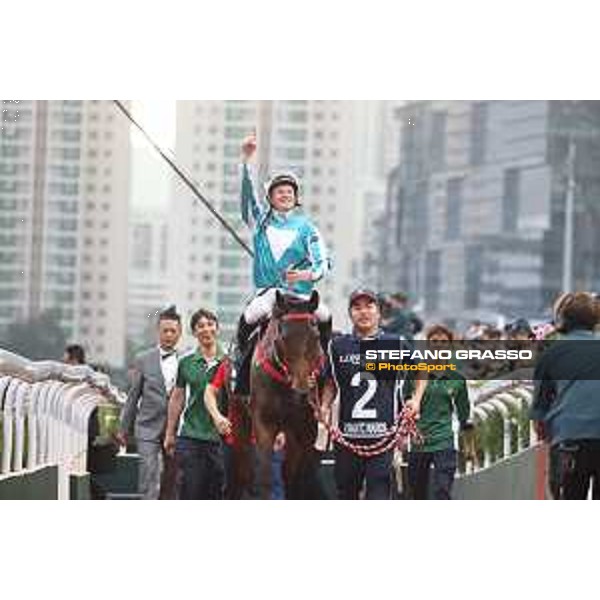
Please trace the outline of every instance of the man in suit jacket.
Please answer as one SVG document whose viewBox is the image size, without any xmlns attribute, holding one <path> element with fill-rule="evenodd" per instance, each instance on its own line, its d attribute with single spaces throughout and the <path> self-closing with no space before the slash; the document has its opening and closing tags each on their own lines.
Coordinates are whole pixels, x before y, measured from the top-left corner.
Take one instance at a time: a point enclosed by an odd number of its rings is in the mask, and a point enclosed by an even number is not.
<svg viewBox="0 0 600 600">
<path fill-rule="evenodd" d="M 168 399 L 176 381 L 178 362 L 176 347 L 181 335 L 181 319 L 174 306 L 159 313 L 158 330 L 159 345 L 138 355 L 135 359 L 131 371 L 131 385 L 121 417 L 119 440 L 122 445 L 126 445 L 128 436 L 133 427 L 137 447 L 140 458 L 139 483 L 139 490 L 144 499 L 173 499 L 175 491 L 175 465 L 172 458 L 164 453 L 163 444 L 167 418 Z"/>
</svg>

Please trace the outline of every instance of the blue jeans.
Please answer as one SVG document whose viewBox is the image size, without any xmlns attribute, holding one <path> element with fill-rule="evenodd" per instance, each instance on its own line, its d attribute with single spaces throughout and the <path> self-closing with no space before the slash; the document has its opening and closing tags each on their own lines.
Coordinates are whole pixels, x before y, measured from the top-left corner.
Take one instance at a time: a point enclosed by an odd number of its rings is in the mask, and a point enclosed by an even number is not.
<svg viewBox="0 0 600 600">
<path fill-rule="evenodd" d="M 433 486 L 433 499 L 440 500 L 450 500 L 457 464 L 457 457 L 456 452 L 453 448 L 434 452 L 410 452 L 408 459 L 408 479 L 410 499 L 423 500 L 430 499 L 429 487 L 431 479 Z M 432 479 L 430 471 L 431 465 L 433 465 L 433 474 Z"/>
<path fill-rule="evenodd" d="M 224 491 L 224 480 L 225 476 L 223 452 L 221 442 L 205 441 L 181 437 L 176 440 L 176 459 L 178 467 L 178 498 L 182 500 L 203 500 L 222 499 Z"/>
<path fill-rule="evenodd" d="M 271 499 L 276 500 L 285 500 L 285 492 L 282 468 L 283 468 L 284 454 L 283 450 L 273 451 L 272 462 L 272 488 Z"/>
</svg>

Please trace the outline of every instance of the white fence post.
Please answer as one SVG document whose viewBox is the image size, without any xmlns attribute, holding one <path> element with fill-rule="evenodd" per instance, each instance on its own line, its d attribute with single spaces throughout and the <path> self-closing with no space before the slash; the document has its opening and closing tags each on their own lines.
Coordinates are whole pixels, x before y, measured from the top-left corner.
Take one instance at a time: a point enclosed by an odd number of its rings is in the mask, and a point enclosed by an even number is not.
<svg viewBox="0 0 600 600">
<path fill-rule="evenodd" d="M 16 389 L 15 395 L 14 408 L 15 432 L 15 444 L 12 467 L 12 471 L 19 472 L 25 468 L 24 459 L 24 454 L 26 441 L 25 436 L 25 423 L 28 398 L 30 390 L 30 384 L 25 382 L 21 382 Z"/>
<path fill-rule="evenodd" d="M 11 379 L 5 393 L 5 397 L 3 411 L 3 436 L 4 444 L 2 462 L 2 473 L 5 474 L 12 472 L 14 449 L 14 431 L 16 391 L 19 385 L 19 380 Z"/>
<path fill-rule="evenodd" d="M 36 382 L 31 387 L 27 411 L 28 429 L 29 435 L 28 442 L 27 463 L 26 468 L 30 470 L 36 468 L 39 463 L 39 452 L 40 434 L 39 415 L 38 411 L 42 396 L 44 384 L 41 382 Z"/>
</svg>

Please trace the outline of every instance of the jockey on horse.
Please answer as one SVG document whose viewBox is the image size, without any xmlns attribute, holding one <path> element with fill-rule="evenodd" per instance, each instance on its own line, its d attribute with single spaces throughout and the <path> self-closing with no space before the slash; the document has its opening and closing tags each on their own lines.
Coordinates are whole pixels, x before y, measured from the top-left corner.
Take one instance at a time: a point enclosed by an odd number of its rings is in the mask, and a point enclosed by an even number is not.
<svg viewBox="0 0 600 600">
<path fill-rule="evenodd" d="M 252 299 L 247 305 L 240 319 L 237 334 L 238 356 L 237 364 L 236 393 L 249 395 L 249 372 L 256 336 L 251 340 L 251 335 L 264 320 L 270 317 L 275 303 L 277 289 L 303 300 L 308 299 L 315 288 L 315 283 L 323 278 L 330 269 L 330 262 L 321 236 L 317 228 L 299 207 L 299 185 L 295 175 L 287 173 L 276 175 L 266 184 L 266 201 L 259 201 L 256 197 L 248 163 L 255 153 L 257 148 L 256 135 L 252 134 L 244 140 L 242 147 L 243 164 L 241 198 L 242 217 L 253 233 L 254 261 L 253 276 L 256 290 Z M 332 328 L 331 313 L 322 301 L 316 311 L 321 342 L 325 352 Z"/>
</svg>

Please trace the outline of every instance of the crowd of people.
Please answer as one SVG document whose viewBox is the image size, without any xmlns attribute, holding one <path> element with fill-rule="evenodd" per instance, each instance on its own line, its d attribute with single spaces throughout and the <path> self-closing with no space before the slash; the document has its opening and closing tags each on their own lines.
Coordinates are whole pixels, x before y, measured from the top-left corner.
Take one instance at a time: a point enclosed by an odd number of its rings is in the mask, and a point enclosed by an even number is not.
<svg viewBox="0 0 600 600">
<path fill-rule="evenodd" d="M 471 409 L 466 381 L 462 376 L 429 375 L 426 387 L 419 395 L 412 394 L 413 381 L 373 382 L 373 391 L 357 382 L 359 343 L 364 339 L 405 340 L 419 339 L 446 347 L 458 340 L 535 340 L 594 341 L 600 320 L 599 300 L 591 293 L 562 294 L 555 304 L 553 321 L 533 329 L 524 318 L 508 323 L 502 330 L 493 325 L 474 320 L 461 334 L 440 323 L 426 325 L 408 308 L 407 295 L 401 294 L 402 305 L 389 303 L 386 296 L 361 288 L 349 297 L 348 312 L 352 326 L 351 333 L 333 332 L 320 382 L 322 402 L 319 417 L 323 422 L 335 422 L 349 440 L 369 444 L 378 438 L 376 432 L 389 429 L 407 397 L 419 416 L 418 426 L 424 442 L 413 445 L 402 457 L 406 470 L 404 497 L 416 499 L 450 499 L 458 461 L 453 422 L 466 432 L 472 430 Z M 219 339 L 218 315 L 201 308 L 191 316 L 189 326 L 198 343 L 195 350 L 182 354 L 178 349 L 184 323 L 173 305 L 157 315 L 157 346 L 137 356 L 131 369 L 132 380 L 117 440 L 123 446 L 134 446 L 140 458 L 139 491 L 144 499 L 221 499 L 225 494 L 227 477 L 231 475 L 230 455 L 227 461 L 233 424 L 220 407 L 219 395 L 232 368 Z M 600 497 L 600 408 L 593 399 L 600 390 L 596 345 L 562 344 L 541 360 L 534 375 L 536 390 L 531 414 L 539 439 L 548 442 L 550 449 L 550 491 L 555 498 L 586 498 L 591 486 L 593 498 Z M 336 497 L 342 499 L 382 499 L 398 497 L 393 450 L 370 458 L 359 457 L 340 445 L 334 445 Z M 285 435 L 279 434 L 273 448 L 273 499 L 284 499 L 282 463 L 285 452 Z M 358 435 L 352 431 L 365 415 L 355 409 L 368 392 L 371 433 Z M 76 344 L 66 347 L 63 361 L 73 366 L 86 364 L 84 347 Z"/>
<path fill-rule="evenodd" d="M 241 215 L 253 233 L 255 291 L 242 312 L 236 336 L 235 353 L 227 357 L 220 337 L 218 315 L 201 307 L 191 316 L 189 326 L 198 346 L 182 356 L 177 349 L 184 323 L 174 306 L 160 312 L 157 327 L 158 345 L 137 357 L 131 369 L 132 380 L 118 435 L 119 444 L 127 445 L 133 435 L 140 458 L 139 489 L 142 498 L 223 499 L 229 478 L 228 442 L 235 424 L 217 399 L 231 378 L 233 394 L 248 395 L 251 358 L 263 323 L 271 317 L 278 289 L 303 300 L 311 296 L 318 282 L 330 274 L 333 265 L 319 230 L 300 207 L 299 182 L 292 174 L 279 174 L 266 184 L 264 199 L 255 193 L 249 164 L 257 150 L 256 136 L 251 135 L 242 143 Z M 364 340 L 381 340 L 403 346 L 417 340 L 448 346 L 459 340 L 532 340 L 551 337 L 579 340 L 595 339 L 593 331 L 598 322 L 598 301 L 590 294 L 563 295 L 555 307 L 554 325 L 535 329 L 523 318 L 510 323 L 502 329 L 475 320 L 464 332 L 456 332 L 440 322 L 426 325 L 410 307 L 409 297 L 405 293 L 381 294 L 360 287 L 349 296 L 347 308 L 352 327 L 350 332 L 333 331 L 331 311 L 320 301 L 314 317 L 324 356 L 322 369 L 310 385 L 321 390 L 314 417 L 336 429 L 348 443 L 335 442 L 333 454 L 336 497 L 340 499 L 390 499 L 398 496 L 394 478 L 394 447 L 368 454 L 353 452 L 353 444 L 364 447 L 375 444 L 393 427 L 403 407 L 417 421 L 422 443 L 412 445 L 406 450 L 407 481 L 404 497 L 450 499 L 457 463 L 454 422 L 465 432 L 472 430 L 471 407 L 466 378 L 443 371 L 407 378 L 400 374 L 392 380 L 381 380 L 361 370 L 360 345 Z M 580 497 L 587 481 L 600 481 L 600 405 L 594 397 L 600 384 L 581 369 L 590 362 L 571 354 L 568 372 L 549 357 L 536 374 L 542 384 L 537 385 L 532 412 L 540 436 L 553 448 L 556 497 Z M 273 448 L 273 498 L 283 497 L 281 460 L 285 452 L 286 437 L 280 433 Z M 578 383 L 565 386 L 564 380 Z"/>
</svg>

